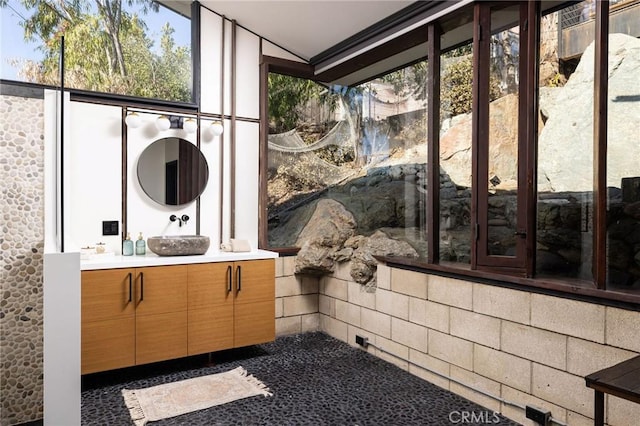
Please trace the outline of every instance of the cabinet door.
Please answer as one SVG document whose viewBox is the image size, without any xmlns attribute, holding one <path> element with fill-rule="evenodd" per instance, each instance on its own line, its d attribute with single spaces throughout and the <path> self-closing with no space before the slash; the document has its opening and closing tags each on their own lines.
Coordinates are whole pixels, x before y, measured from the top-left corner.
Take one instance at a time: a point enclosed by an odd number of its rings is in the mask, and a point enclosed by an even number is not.
<svg viewBox="0 0 640 426">
<path fill-rule="evenodd" d="M 136 270 L 136 364 L 142 364 L 187 356 L 187 265 L 181 265 L 169 266 L 140 268 Z"/>
<path fill-rule="evenodd" d="M 136 269 L 136 316 L 182 311 L 186 311 L 187 307 L 187 265 L 175 265 L 173 266 L 164 266 L 141 268 Z"/>
<path fill-rule="evenodd" d="M 83 271 L 81 275 L 81 319 L 82 323 L 135 315 L 134 314 L 134 269 L 110 269 L 107 270 Z"/>
<path fill-rule="evenodd" d="M 137 365 L 173 359 L 187 356 L 187 310 L 179 312 L 175 312 L 150 315 L 136 316 L 136 354 L 135 356 Z"/>
<path fill-rule="evenodd" d="M 236 262 L 234 270 L 235 287 L 234 326 L 234 346 L 238 347 L 267 342 L 275 339 L 275 261 L 271 259 L 251 261 Z"/>
<path fill-rule="evenodd" d="M 129 317 L 90 322 L 82 322 L 81 329 L 81 374 L 85 374 L 127 367 L 135 365 L 135 319 L 133 315 Z"/>
<path fill-rule="evenodd" d="M 205 264 L 193 264 L 188 266 L 188 354 L 191 355 L 227 349 L 233 347 L 233 263 L 207 263 Z"/>
<path fill-rule="evenodd" d="M 81 374 L 85 374 L 135 365 L 135 319 L 134 308 L 133 269 L 114 269 L 110 270 L 82 271 L 81 298 Z"/>
<path fill-rule="evenodd" d="M 235 262 L 234 276 L 235 286 L 234 290 L 236 294 L 235 304 L 244 304 L 267 300 L 275 301 L 275 262 L 272 258 L 267 260 L 255 260 L 251 261 Z"/>
</svg>

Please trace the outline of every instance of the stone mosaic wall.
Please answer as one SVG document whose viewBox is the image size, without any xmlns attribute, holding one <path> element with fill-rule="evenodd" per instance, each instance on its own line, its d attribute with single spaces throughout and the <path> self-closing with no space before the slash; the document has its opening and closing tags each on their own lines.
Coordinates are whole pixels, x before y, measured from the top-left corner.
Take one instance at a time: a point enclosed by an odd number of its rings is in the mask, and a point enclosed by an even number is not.
<svg viewBox="0 0 640 426">
<path fill-rule="evenodd" d="M 1 95 L 0 100 L 0 186 L 2 190 L 1 215 L 0 253 L 2 260 L 2 297 L 0 305 L 0 426 L 6 426 L 41 419 L 43 415 L 43 260 L 44 238 L 44 104 L 42 100 Z"/>
</svg>

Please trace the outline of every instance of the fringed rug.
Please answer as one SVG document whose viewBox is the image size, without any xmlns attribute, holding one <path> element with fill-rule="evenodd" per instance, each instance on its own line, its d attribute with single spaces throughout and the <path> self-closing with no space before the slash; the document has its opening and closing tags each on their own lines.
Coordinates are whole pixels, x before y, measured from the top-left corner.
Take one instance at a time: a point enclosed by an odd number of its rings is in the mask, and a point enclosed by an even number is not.
<svg viewBox="0 0 640 426">
<path fill-rule="evenodd" d="M 266 385 L 251 375 L 250 376 L 242 366 L 226 372 L 174 382 L 142 389 L 132 390 L 123 389 L 122 392 L 125 403 L 136 426 L 142 426 L 149 422 L 168 418 L 211 407 L 240 399 L 258 395 L 271 396 L 272 394 Z"/>
</svg>

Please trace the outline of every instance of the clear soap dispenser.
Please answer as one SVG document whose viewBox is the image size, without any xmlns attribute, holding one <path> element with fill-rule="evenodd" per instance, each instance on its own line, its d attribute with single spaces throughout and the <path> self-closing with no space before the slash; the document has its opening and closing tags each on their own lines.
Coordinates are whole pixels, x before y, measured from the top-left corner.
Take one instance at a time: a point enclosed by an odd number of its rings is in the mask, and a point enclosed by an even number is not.
<svg viewBox="0 0 640 426">
<path fill-rule="evenodd" d="M 133 242 L 130 237 L 130 233 L 127 233 L 127 237 L 126 238 L 123 242 L 122 253 L 123 256 L 129 256 L 133 255 Z"/>
<path fill-rule="evenodd" d="M 146 249 L 146 244 L 141 232 L 140 232 L 137 240 L 135 245 L 135 249 L 136 255 L 145 255 Z"/>
</svg>

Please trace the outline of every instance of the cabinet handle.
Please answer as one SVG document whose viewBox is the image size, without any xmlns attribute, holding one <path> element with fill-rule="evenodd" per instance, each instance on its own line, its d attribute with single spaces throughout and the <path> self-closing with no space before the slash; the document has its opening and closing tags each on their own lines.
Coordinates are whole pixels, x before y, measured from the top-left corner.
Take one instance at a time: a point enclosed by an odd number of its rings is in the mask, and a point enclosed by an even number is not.
<svg viewBox="0 0 640 426">
<path fill-rule="evenodd" d="M 227 291 L 229 294 L 232 290 L 232 283 L 233 279 L 232 272 L 232 266 L 229 265 L 227 271 L 227 282 L 228 286 L 227 287 Z"/>
<path fill-rule="evenodd" d="M 129 303 L 132 302 L 132 273 L 130 273 L 128 274 L 129 284 Z"/>
<path fill-rule="evenodd" d="M 237 269 L 237 292 L 239 293 L 241 290 L 241 266 L 238 266 Z"/>
<path fill-rule="evenodd" d="M 140 273 L 141 285 L 141 294 L 140 301 L 143 301 L 144 295 L 144 277 L 143 272 Z"/>
</svg>

